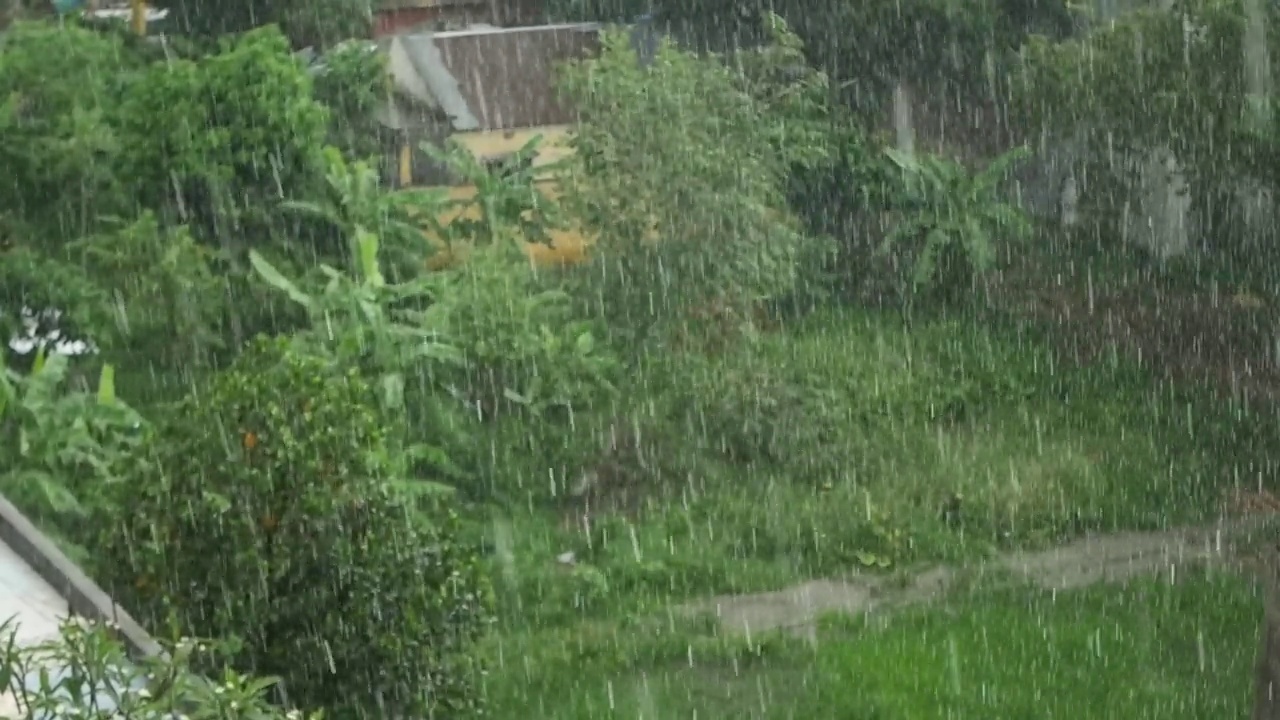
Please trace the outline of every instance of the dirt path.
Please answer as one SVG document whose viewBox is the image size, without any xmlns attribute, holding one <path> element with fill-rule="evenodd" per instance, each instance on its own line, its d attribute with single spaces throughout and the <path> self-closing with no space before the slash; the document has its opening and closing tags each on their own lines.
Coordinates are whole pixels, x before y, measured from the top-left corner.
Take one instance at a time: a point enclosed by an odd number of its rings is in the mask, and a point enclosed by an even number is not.
<svg viewBox="0 0 1280 720">
<path fill-rule="evenodd" d="M 856 614 L 900 607 L 942 598 L 947 592 L 978 579 L 994 577 L 1032 584 L 1045 589 L 1067 590 L 1105 582 L 1121 582 L 1135 577 L 1168 574 L 1175 579 L 1181 567 L 1211 564 L 1256 570 L 1256 559 L 1267 545 L 1275 546 L 1276 526 L 1270 516 L 1228 519 L 1211 526 L 1156 532 L 1132 532 L 1096 535 L 1045 551 L 1004 554 L 972 568 L 935 567 L 904 578 L 865 574 L 838 580 L 815 580 L 774 592 L 719 596 L 686 605 L 681 609 L 690 615 L 715 614 L 726 631 L 750 634 L 784 629 L 804 636 L 813 634 L 820 616 L 837 612 Z"/>
</svg>

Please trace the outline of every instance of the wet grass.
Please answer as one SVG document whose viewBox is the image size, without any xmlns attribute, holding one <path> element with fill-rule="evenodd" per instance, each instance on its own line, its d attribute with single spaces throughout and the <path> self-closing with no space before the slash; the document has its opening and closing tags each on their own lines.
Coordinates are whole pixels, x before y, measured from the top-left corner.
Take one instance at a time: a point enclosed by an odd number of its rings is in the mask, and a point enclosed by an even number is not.
<svg viewBox="0 0 1280 720">
<path fill-rule="evenodd" d="M 891 317 L 861 314 L 817 316 L 766 337 L 756 346 L 716 358 L 719 367 L 772 367 L 774 375 L 745 374 L 749 382 L 798 385 L 820 391 L 824 402 L 788 418 L 786 405 L 762 411 L 791 454 L 776 462 L 735 463 L 714 451 L 723 444 L 717 436 L 688 433 L 687 443 L 671 452 L 692 471 L 639 513 L 593 519 L 590 533 L 560 525 L 560 517 L 534 508 L 499 512 L 513 545 L 500 580 L 508 618 L 550 625 L 648 611 L 691 596 L 770 589 L 801 580 L 861 570 L 897 570 L 923 564 L 968 562 L 1008 549 L 1046 546 L 1091 530 L 1152 529 L 1207 521 L 1219 513 L 1218 501 L 1227 488 L 1269 481 L 1276 469 L 1265 444 L 1276 422 L 1201 392 L 1177 389 L 1119 358 L 1082 368 L 1058 364 L 1044 343 L 1015 333 L 982 330 L 961 321 L 928 321 L 910 327 Z M 563 552 L 573 552 L 579 564 L 569 569 L 554 561 Z M 821 435 L 786 426 L 825 424 Z M 717 395 L 734 389 L 715 385 Z"/>
<path fill-rule="evenodd" d="M 1259 605 L 1252 586 L 1236 576 L 1205 572 L 1187 573 L 1174 585 L 1164 578 L 1055 594 L 1025 588 L 975 589 L 946 603 L 869 618 L 829 618 L 813 643 L 776 636 L 748 639 L 717 636 L 711 624 L 665 618 L 614 624 L 587 623 L 565 628 L 527 629 L 502 636 L 491 649 L 497 661 L 486 685 L 495 718 L 537 717 L 558 720 L 636 718 L 906 720 L 1013 718 L 1140 720 L 1245 716 L 1250 665 L 1255 650 Z"/>
</svg>

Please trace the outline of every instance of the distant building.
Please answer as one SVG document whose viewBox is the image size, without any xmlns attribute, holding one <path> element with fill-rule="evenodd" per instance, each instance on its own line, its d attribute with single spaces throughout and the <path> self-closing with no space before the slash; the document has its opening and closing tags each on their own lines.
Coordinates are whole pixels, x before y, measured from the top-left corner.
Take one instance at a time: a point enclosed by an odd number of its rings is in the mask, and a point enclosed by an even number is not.
<svg viewBox="0 0 1280 720">
<path fill-rule="evenodd" d="M 512 154 L 537 133 L 546 139 L 541 159 L 551 160 L 557 152 L 554 140 L 564 136 L 577 118 L 575 110 L 556 91 L 555 65 L 599 52 L 599 25 L 585 23 L 512 28 L 476 27 L 458 31 L 422 32 L 382 38 L 378 43 L 386 54 L 393 83 L 391 97 L 379 118 L 397 144 L 394 179 L 401 185 L 452 185 L 446 171 L 418 149 L 424 141 L 440 147 L 449 137 L 469 148 L 480 160 L 497 162 Z"/>
<path fill-rule="evenodd" d="M 449 195 L 457 201 L 473 197 L 477 189 L 420 150 L 423 143 L 439 147 L 452 139 L 483 163 L 495 167 L 508 166 L 513 156 L 537 135 L 543 139 L 530 163 L 534 169 L 567 157 L 571 150 L 568 141 L 578 113 L 556 90 L 556 65 L 595 54 L 599 48 L 599 26 L 591 23 L 507 28 L 484 26 L 455 31 L 402 34 L 378 40 L 387 57 L 394 88 L 379 118 L 386 134 L 395 143 L 389 175 L 396 185 L 449 187 Z M 577 229 L 550 230 L 551 243 L 526 242 L 527 255 L 536 264 L 574 263 L 583 260 L 590 241 Z M 466 250 L 427 234 L 440 251 L 427 263 L 430 268 L 445 267 L 464 258 Z M 537 179 L 538 191 L 550 198 L 559 197 L 560 189 L 552 176 Z M 445 225 L 459 218 L 457 207 L 435 220 Z"/>
</svg>

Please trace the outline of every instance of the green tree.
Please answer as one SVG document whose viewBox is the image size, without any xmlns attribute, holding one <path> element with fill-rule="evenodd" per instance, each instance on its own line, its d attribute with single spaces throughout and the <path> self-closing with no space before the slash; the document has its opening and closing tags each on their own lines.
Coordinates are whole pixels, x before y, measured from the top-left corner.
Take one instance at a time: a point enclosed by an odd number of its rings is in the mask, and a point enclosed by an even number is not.
<svg viewBox="0 0 1280 720">
<path fill-rule="evenodd" d="M 115 36 L 103 35 L 71 22 L 62 27 L 48 22 L 17 22 L 5 31 L 4 43 L 0 43 L 0 166 L 5 169 L 0 181 L 0 248 L 6 237 L 26 241 L 34 234 L 44 243 L 60 243 L 94 230 L 100 214 L 121 214 L 133 201 L 119 181 L 114 160 L 120 150 L 120 140 L 112 128 L 110 112 L 132 73 L 142 65 Z"/>
<path fill-rule="evenodd" d="M 222 42 L 220 52 L 198 59 L 154 64 L 132 80 L 116 114 L 123 150 L 119 171 L 137 197 L 161 199 L 171 217 L 192 224 L 201 238 L 237 247 L 247 234 L 257 240 L 274 226 L 272 219 L 277 202 L 290 196 L 319 189 L 323 174 L 322 156 L 327 130 L 328 111 L 312 96 L 312 77 L 289 51 L 285 38 L 274 28 L 267 27 Z"/>
<path fill-rule="evenodd" d="M 800 257 L 808 242 L 787 210 L 784 186 L 790 161 L 778 144 L 782 138 L 766 105 L 742 90 L 738 74 L 716 58 L 699 58 L 664 42 L 650 66 L 642 66 L 625 33 L 606 33 L 601 57 L 569 67 L 562 82 L 584 115 L 574 141 L 577 150 L 576 209 L 601 233 L 596 253 L 597 268 L 579 274 L 590 307 L 603 312 L 614 332 L 642 339 L 661 323 L 687 324 L 700 314 L 735 323 L 748 322 L 750 304 L 789 293 L 795 287 Z M 666 118 L 658 130 L 653 118 Z"/>
<path fill-rule="evenodd" d="M 844 84 L 843 99 L 864 112 L 875 113 L 882 109 L 889 90 L 900 80 L 941 88 L 977 90 L 988 93 L 989 68 L 993 60 L 1001 68 L 1032 30 L 1053 37 L 1067 36 L 1075 26 L 1072 14 L 1063 0 L 774 0 L 655 0 L 655 13 L 659 21 L 703 48 L 725 50 L 765 43 L 770 37 L 769 25 L 760 21 L 768 9 L 785 19 L 810 50 L 812 61 Z"/>
<path fill-rule="evenodd" d="M 488 593 L 474 556 L 456 537 L 456 520 L 449 509 L 405 491 L 403 456 L 391 450 L 397 425 L 380 414 L 377 393 L 353 370 L 341 369 L 326 360 L 297 352 L 287 339 L 259 341 L 208 388 L 192 395 L 153 437 L 146 462 L 119 489 L 115 501 L 130 512 L 103 525 L 98 571 L 121 602 L 152 627 L 173 626 L 200 636 L 238 638 L 241 650 L 233 659 L 237 669 L 281 676 L 292 702 L 342 718 L 366 715 L 465 717 L 478 706 L 469 648 L 484 626 Z"/>
<path fill-rule="evenodd" d="M 373 159 L 381 160 L 387 146 L 383 141 L 385 131 L 376 116 L 376 111 L 386 103 L 390 92 L 390 78 L 386 57 L 372 41 L 350 40 L 338 44 L 317 58 L 311 67 L 314 79 L 314 97 L 329 109 L 329 142 L 342 150 L 346 157 L 361 160 Z"/>
<path fill-rule="evenodd" d="M 237 348 L 258 330 L 287 324 L 288 314 L 275 313 L 246 283 L 246 247 L 271 244 L 303 257 L 346 257 L 341 237 L 326 227 L 278 211 L 282 201 L 324 191 L 323 147 L 329 132 L 329 111 L 312 96 L 312 79 L 275 28 L 262 28 L 222 42 L 218 53 L 190 58 L 158 59 L 114 33 L 93 31 L 74 23 L 46 23 L 15 24 L 0 49 L 0 158 L 7 171 L 0 183 L 0 302 L 5 306 L 0 328 L 12 328 L 21 307 L 57 307 L 84 328 L 105 352 L 137 351 L 166 373 L 208 365 L 219 345 Z"/>
<path fill-rule="evenodd" d="M 269 24 L 278 24 L 294 48 L 313 46 L 329 46 L 350 38 L 368 37 L 371 29 L 373 4 L 368 0 L 232 0 L 156 0 L 155 6 L 169 10 L 173 18 L 171 22 L 182 32 L 199 38 L 212 39 L 243 32 Z"/>
</svg>

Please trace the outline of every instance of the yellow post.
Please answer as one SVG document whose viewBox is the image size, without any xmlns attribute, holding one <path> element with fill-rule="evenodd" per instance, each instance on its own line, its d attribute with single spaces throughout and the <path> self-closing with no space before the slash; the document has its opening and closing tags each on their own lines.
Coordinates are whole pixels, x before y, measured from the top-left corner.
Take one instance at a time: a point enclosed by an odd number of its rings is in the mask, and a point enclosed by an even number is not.
<svg viewBox="0 0 1280 720">
<path fill-rule="evenodd" d="M 134 33 L 141 36 L 145 36 L 147 31 L 147 8 L 145 0 L 130 0 L 130 27 Z"/>
<path fill-rule="evenodd" d="M 410 143 L 407 137 L 402 139 L 399 149 L 398 160 L 398 177 L 400 187 L 409 187 L 412 183 L 412 152 Z"/>
</svg>

